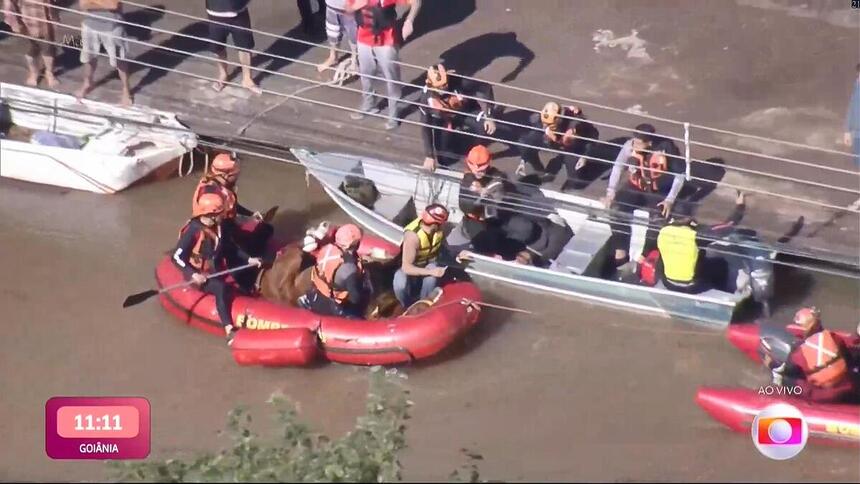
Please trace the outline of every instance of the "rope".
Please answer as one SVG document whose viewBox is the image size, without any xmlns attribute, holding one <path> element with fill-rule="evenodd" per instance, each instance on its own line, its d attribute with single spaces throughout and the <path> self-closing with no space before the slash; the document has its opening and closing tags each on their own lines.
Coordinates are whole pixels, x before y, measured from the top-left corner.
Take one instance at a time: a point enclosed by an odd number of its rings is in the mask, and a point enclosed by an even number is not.
<svg viewBox="0 0 860 484">
<path fill-rule="evenodd" d="M 241 29 L 269 37 L 286 40 L 318 48 L 330 49 L 330 46 L 285 36 L 281 36 L 250 28 L 241 27 L 210 19 L 154 7 L 132 2 L 123 2 L 143 8 L 199 21 Z M 680 125 L 685 123 L 664 118 L 636 113 L 631 113 L 625 110 L 579 100 L 554 96 L 549 94 L 513 86 L 509 84 L 502 84 L 467 76 L 460 77 L 498 87 L 503 87 L 522 92 L 548 97 L 554 97 L 562 100 L 627 114 L 632 114 L 642 117 Z M 855 157 L 853 154 L 832 150 L 827 150 L 817 147 L 751 135 L 746 136 L 775 143 L 781 143 L 803 148 Z M 149 30 L 195 39 L 227 46 L 227 44 L 214 42 L 208 39 L 150 27 Z M 266 53 L 254 50 L 250 50 L 256 54 L 287 60 L 300 64 L 315 65 L 309 62 Z M 89 17 L 100 18 L 98 15 L 58 6 L 52 8 Z M 534 112 L 540 112 L 533 109 L 494 101 L 486 101 L 492 104 Z M 819 169 L 830 169 L 851 174 L 857 174 L 851 171 L 818 166 L 795 160 L 790 160 L 796 163 L 813 166 Z M 592 124 L 640 133 L 642 131 L 630 130 L 624 127 L 592 121 Z M 744 154 L 764 158 L 771 158 L 767 155 L 753 152 L 739 151 Z M 397 64 L 408 67 L 423 70 L 423 67 L 397 61 Z M 419 87 L 414 85 L 400 81 L 390 81 L 404 86 Z M 375 80 L 386 80 L 378 76 L 359 74 Z M 49 6 L 51 5 L 33 0 L 27 0 L 38 5 Z M 344 53 L 351 54 L 351 52 L 338 47 L 334 50 Z M 663 136 L 674 141 L 685 141 L 680 138 Z M 139 25 L 120 20 L 119 23 L 138 26 Z M 577 118 L 560 115 L 565 119 L 576 120 Z M 461 97 L 472 99 L 480 99 L 474 97 L 461 95 Z M 705 128 L 714 131 L 720 131 L 714 128 Z M 454 94 L 447 91 L 441 91 L 450 94 Z M 262 70 L 257 68 L 251 68 L 255 70 Z"/>
<path fill-rule="evenodd" d="M 730 166 L 715 162 L 687 157 L 687 181 L 693 179 L 689 174 L 689 161 L 694 161 L 706 165 L 717 166 L 721 169 L 735 171 L 769 177 L 797 183 L 848 192 L 854 194 L 860 194 L 860 191 L 807 180 L 799 180 L 795 177 L 786 176 L 738 167 Z M 832 171 L 860 176 L 860 172 L 817 165 L 811 163 L 767 155 L 760 155 L 733 149 L 699 143 L 694 143 L 701 145 L 733 152 L 752 155 L 812 167 L 818 170 Z M 321 83 L 317 80 L 282 73 L 256 67 L 249 67 L 253 70 L 310 83 L 320 86 L 325 85 L 361 94 L 362 90 L 341 86 L 331 86 L 331 83 Z M 206 56 L 177 49 L 170 48 L 134 39 L 125 39 L 131 42 L 195 58 L 211 59 Z M 208 42 L 226 47 L 230 44 L 211 41 L 205 38 L 183 34 L 167 30 L 154 28 L 150 30 Z M 543 132 L 543 129 L 499 119 L 491 118 L 488 115 L 487 120 L 518 128 Z M 310 62 L 252 50 L 250 51 L 260 55 L 282 59 L 301 64 L 314 65 Z M 537 112 L 521 106 L 490 101 L 475 97 L 460 95 L 462 97 L 528 111 Z M 618 147 L 623 145 L 593 138 L 579 136 L 578 139 Z M 661 135 L 661 138 L 684 142 L 685 150 L 688 155 L 690 143 L 686 137 L 682 139 Z M 57 7 L 80 15 L 97 18 L 103 17 L 85 12 Z M 560 154 L 564 152 L 545 148 L 523 145 L 541 151 L 548 151 Z M 52 21 L 47 22 L 77 30 L 82 28 L 70 25 Z M 423 104 L 402 98 L 400 102 L 421 107 Z M 624 127 L 589 121 L 591 124 L 614 127 L 620 129 L 625 129 Z M 441 108 L 442 111 L 457 115 L 463 114 L 455 110 Z M 609 160 L 581 156 L 582 158 L 605 162 L 612 162 Z M 121 20 L 117 23 L 129 25 L 138 25 Z M 234 66 L 241 66 L 241 64 L 229 61 L 224 62 Z M 386 80 L 377 76 L 365 75 L 376 80 Z M 417 87 L 408 83 L 392 81 L 399 84 Z M 138 64 L 149 65 L 135 60 L 127 60 Z M 579 118 L 560 116 L 567 119 L 579 120 Z M 173 72 L 183 73 L 183 71 L 164 69 Z M 465 133 L 477 138 L 477 134 Z M 24 18 L 35 18 L 22 15 L 18 15 Z M 654 170 L 659 173 L 668 173 L 664 171 Z M 553 132 L 557 135 L 564 134 L 559 132 Z M 641 131 L 631 130 L 637 134 Z M 432 130 L 439 128 L 430 126 Z M 406 121 L 401 118 L 396 118 L 401 121 Z"/>
<path fill-rule="evenodd" d="M 576 99 L 563 97 L 551 94 L 515 86 L 509 83 L 502 83 L 461 75 L 462 78 L 484 83 L 493 86 L 547 98 L 555 98 L 564 101 L 624 114 L 680 126 L 685 122 L 643 113 L 632 112 L 628 110 Z M 145 9 L 156 11 L 193 20 L 244 30 L 267 37 L 283 40 L 287 40 L 317 48 L 330 49 L 329 45 L 304 40 L 250 28 L 239 27 L 215 20 L 160 8 L 124 0 L 123 3 Z M 805 149 L 852 157 L 857 156 L 850 153 L 765 137 L 734 132 L 691 123 L 692 127 L 718 132 L 725 134 L 751 138 L 778 144 L 782 144 Z M 399 61 L 394 62 L 399 65 L 420 71 L 426 70 L 426 66 L 421 66 Z M 340 53 L 351 54 L 351 51 L 338 47 L 333 48 Z M 759 154 L 752 152 L 745 153 L 756 157 Z"/>
</svg>

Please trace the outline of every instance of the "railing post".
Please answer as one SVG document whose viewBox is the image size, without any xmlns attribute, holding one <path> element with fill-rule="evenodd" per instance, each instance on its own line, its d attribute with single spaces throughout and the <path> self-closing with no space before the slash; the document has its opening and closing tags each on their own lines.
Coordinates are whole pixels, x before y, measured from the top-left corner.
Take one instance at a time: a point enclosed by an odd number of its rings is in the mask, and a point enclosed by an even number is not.
<svg viewBox="0 0 860 484">
<path fill-rule="evenodd" d="M 684 122 L 684 133 L 685 155 L 686 168 L 685 169 L 685 177 L 687 182 L 689 182 L 691 178 L 691 169 L 690 146 L 690 122 Z"/>
</svg>

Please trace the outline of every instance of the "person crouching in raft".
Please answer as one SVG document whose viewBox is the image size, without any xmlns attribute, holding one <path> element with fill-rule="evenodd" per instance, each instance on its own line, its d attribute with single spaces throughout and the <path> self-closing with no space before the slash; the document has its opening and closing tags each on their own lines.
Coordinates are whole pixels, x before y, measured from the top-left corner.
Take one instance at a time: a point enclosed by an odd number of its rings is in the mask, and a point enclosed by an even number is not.
<svg viewBox="0 0 860 484">
<path fill-rule="evenodd" d="M 405 227 L 401 250 L 401 266 L 395 274 L 393 281 L 393 292 L 403 308 L 408 308 L 417 301 L 428 297 L 438 285 L 439 278 L 443 277 L 447 268 L 439 264 L 440 256 L 449 256 L 449 249 L 445 247 L 443 227 L 449 216 L 447 208 L 439 204 L 432 204 L 427 206 L 421 215 Z M 458 261 L 466 255 L 462 251 L 457 257 Z"/>
<path fill-rule="evenodd" d="M 846 344 L 835 336 L 831 331 L 824 329 L 820 317 L 820 311 L 815 307 L 799 309 L 795 316 L 794 323 L 804 329 L 800 341 L 796 342 L 793 346 L 786 363 L 777 368 L 773 368 L 773 361 L 766 350 L 765 364 L 773 370 L 774 384 L 790 386 L 801 386 L 801 397 L 817 403 L 829 403 L 860 398 L 860 386 L 856 380 L 857 376 L 853 369 Z M 798 375 L 803 377 L 794 378 L 790 375 Z"/>
<path fill-rule="evenodd" d="M 253 212 L 241 205 L 238 200 L 236 183 L 240 173 L 240 166 L 239 161 L 228 153 L 219 153 L 213 160 L 209 172 L 202 177 L 195 190 L 192 203 L 192 208 L 197 204 L 201 195 L 205 193 L 218 193 L 225 199 L 227 207 L 224 222 L 224 228 L 227 237 L 231 238 L 246 251 L 255 255 L 260 255 L 264 249 L 267 241 L 274 232 L 274 228 L 263 220 L 263 215 L 259 212 Z M 252 217 L 259 222 L 250 237 L 244 237 L 245 233 L 239 232 L 236 221 L 236 215 L 247 217 Z"/>
<path fill-rule="evenodd" d="M 180 268 L 186 280 L 191 280 L 204 292 L 215 296 L 217 313 L 226 333 L 228 344 L 232 343 L 234 329 L 231 310 L 233 291 L 230 285 L 221 278 L 208 278 L 207 275 L 217 271 L 226 261 L 226 252 L 231 250 L 248 263 L 261 267 L 262 259 L 249 257 L 238 247 L 227 247 L 231 242 L 223 237 L 223 222 L 226 212 L 225 201 L 219 194 L 205 193 L 198 199 L 193 216 L 181 229 L 178 242 L 172 258 L 174 263 Z"/>
<path fill-rule="evenodd" d="M 362 263 L 357 253 L 363 233 L 360 228 L 352 224 L 347 224 L 340 227 L 335 233 L 334 244 L 328 244 L 319 250 L 316 263 L 311 273 L 312 287 L 299 303 L 317 314 L 355 318 L 363 318 L 366 296 L 369 291 L 365 290 L 366 277 Z"/>
</svg>

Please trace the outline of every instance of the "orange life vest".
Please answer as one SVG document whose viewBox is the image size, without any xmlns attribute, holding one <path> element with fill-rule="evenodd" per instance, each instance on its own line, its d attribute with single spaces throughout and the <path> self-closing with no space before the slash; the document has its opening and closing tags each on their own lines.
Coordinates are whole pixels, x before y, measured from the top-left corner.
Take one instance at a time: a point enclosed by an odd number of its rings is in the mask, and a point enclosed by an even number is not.
<svg viewBox="0 0 860 484">
<path fill-rule="evenodd" d="M 848 366 L 844 355 L 834 335 L 829 330 L 823 330 L 806 338 L 801 346 L 801 353 L 806 365 L 806 375 L 809 382 L 819 387 L 827 388 L 832 387 L 839 383 L 847 376 Z"/>
<path fill-rule="evenodd" d="M 311 278 L 312 282 L 318 291 L 323 295 L 333 300 L 338 304 L 341 304 L 348 299 L 349 293 L 345 290 L 336 290 L 334 287 L 334 279 L 336 272 L 344 263 L 344 253 L 340 248 L 332 244 L 328 244 L 318 251 L 317 262 L 312 271 Z M 360 259 L 356 263 L 360 273 L 364 271 Z"/>
<path fill-rule="evenodd" d="M 211 258 L 205 258 L 202 253 L 202 247 L 205 240 L 211 240 L 213 248 L 217 248 L 220 241 L 220 232 L 204 225 L 202 231 L 198 232 L 197 240 L 196 240 L 189 256 L 189 262 L 194 269 L 200 272 L 207 273 L 212 272 L 212 263 Z M 190 224 L 193 219 L 191 219 L 179 230 L 179 239 L 187 231 Z"/>
<path fill-rule="evenodd" d="M 199 215 L 198 208 L 198 201 L 201 195 L 208 191 L 220 194 L 225 201 L 225 219 L 230 219 L 236 217 L 236 206 L 238 202 L 235 190 L 228 188 L 222 184 L 215 178 L 207 175 L 202 177 L 195 190 L 192 202 L 192 215 L 195 216 Z"/>
<path fill-rule="evenodd" d="M 629 178 L 632 185 L 641 191 L 654 192 L 658 191 L 658 186 L 657 181 L 667 169 L 667 162 L 665 154 L 661 152 L 652 153 L 648 158 L 646 164 L 646 159 L 644 154 L 635 151 L 632 156 L 638 163 L 638 167 L 633 168 Z"/>
<path fill-rule="evenodd" d="M 458 111 L 461 110 L 464 104 L 464 100 L 460 95 L 442 94 L 443 95 L 430 94 L 428 97 L 428 105 L 434 112 L 437 116 L 450 121 L 455 113 L 446 110 Z"/>
</svg>

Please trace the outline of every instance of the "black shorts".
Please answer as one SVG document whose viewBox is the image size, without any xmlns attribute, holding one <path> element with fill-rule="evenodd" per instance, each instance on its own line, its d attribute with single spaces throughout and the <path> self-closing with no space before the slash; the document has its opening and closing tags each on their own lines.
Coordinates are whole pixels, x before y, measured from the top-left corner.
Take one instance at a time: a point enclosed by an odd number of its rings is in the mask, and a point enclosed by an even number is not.
<svg viewBox="0 0 860 484">
<path fill-rule="evenodd" d="M 238 48 L 244 50 L 248 50 L 253 49 L 255 45 L 254 41 L 253 34 L 250 30 L 244 30 L 251 28 L 251 24 L 248 9 L 246 9 L 235 17 L 230 18 L 209 16 L 209 39 L 214 43 L 211 43 L 211 50 L 216 53 L 222 52 L 226 48 L 222 44 L 227 42 L 228 37 L 232 37 L 233 44 Z"/>
</svg>

